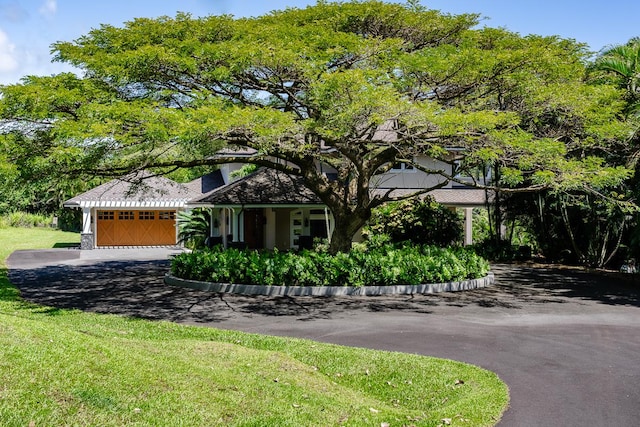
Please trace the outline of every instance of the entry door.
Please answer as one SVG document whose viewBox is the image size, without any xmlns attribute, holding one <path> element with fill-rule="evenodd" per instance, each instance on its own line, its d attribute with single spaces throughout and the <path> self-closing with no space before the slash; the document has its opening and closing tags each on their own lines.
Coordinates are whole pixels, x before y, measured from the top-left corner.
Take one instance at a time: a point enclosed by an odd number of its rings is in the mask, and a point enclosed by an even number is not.
<svg viewBox="0 0 640 427">
<path fill-rule="evenodd" d="M 265 218 L 262 209 L 248 209 L 243 212 L 244 220 L 244 238 L 247 248 L 252 249 L 264 249 L 264 226 Z"/>
</svg>

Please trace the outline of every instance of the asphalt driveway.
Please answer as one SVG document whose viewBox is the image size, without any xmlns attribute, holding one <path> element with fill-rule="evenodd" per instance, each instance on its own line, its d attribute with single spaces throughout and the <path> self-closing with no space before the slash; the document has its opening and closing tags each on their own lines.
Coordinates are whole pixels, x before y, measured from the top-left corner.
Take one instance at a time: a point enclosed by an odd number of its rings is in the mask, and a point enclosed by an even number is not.
<svg viewBox="0 0 640 427">
<path fill-rule="evenodd" d="M 133 250 L 89 251 L 82 253 L 76 250 L 17 251 L 8 260 L 11 281 L 19 287 L 25 299 L 54 307 L 78 309 L 274 335 L 299 337 L 345 345 L 423 354 L 454 359 L 478 365 L 498 373 L 511 389 L 511 405 L 499 426 L 640 426 L 640 285 L 601 275 L 568 269 L 499 265 L 494 267 L 497 285 L 482 290 L 424 296 L 340 297 L 335 298 L 239 296 L 215 294 L 166 286 L 163 281 L 171 251 L 158 249 L 150 251 Z"/>
</svg>

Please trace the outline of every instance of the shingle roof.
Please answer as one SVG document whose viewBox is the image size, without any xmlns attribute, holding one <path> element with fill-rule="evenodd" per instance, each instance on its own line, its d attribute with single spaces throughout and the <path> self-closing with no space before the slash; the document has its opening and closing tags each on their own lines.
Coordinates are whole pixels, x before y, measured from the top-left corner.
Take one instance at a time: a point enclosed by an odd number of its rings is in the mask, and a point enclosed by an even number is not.
<svg viewBox="0 0 640 427">
<path fill-rule="evenodd" d="M 481 189 L 469 188 L 446 188 L 433 190 L 425 194 L 433 197 L 436 202 L 449 206 L 466 207 L 476 207 L 485 206 L 487 202 L 487 196 L 485 191 Z M 421 191 L 420 189 L 394 189 L 391 194 L 392 197 L 403 197 Z M 379 189 L 373 191 L 376 193 L 386 193 L 389 189 Z"/>
<path fill-rule="evenodd" d="M 211 204 L 216 206 L 233 205 L 315 205 L 322 204 L 321 200 L 304 185 L 301 178 L 268 168 L 261 168 L 252 174 L 212 191 L 204 196 L 190 200 L 189 205 L 207 205 Z"/>
<path fill-rule="evenodd" d="M 147 172 L 137 173 L 119 179 L 115 179 L 90 190 L 64 202 L 64 207 L 181 207 L 189 200 L 201 194 L 183 185 L 163 177 L 155 176 Z"/>
</svg>

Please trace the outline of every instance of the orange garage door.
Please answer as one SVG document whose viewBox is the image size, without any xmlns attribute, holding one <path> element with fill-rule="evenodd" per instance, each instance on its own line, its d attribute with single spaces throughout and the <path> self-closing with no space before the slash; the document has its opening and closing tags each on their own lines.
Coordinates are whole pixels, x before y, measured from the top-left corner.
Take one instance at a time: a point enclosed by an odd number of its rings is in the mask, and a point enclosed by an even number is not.
<svg viewBox="0 0 640 427">
<path fill-rule="evenodd" d="M 175 211 L 97 211 L 97 246 L 141 246 L 172 245 L 176 244 Z"/>
</svg>

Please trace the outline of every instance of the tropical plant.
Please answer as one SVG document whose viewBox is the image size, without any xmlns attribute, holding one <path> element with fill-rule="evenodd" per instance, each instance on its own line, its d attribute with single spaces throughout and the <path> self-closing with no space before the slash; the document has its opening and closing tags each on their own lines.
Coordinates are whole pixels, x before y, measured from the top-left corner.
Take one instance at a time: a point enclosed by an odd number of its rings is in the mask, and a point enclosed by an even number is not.
<svg viewBox="0 0 640 427">
<path fill-rule="evenodd" d="M 613 46 L 601 51 L 596 59 L 591 66 L 591 70 L 598 78 L 612 80 L 616 85 L 625 90 L 629 103 L 629 110 L 637 112 L 640 105 L 640 37 L 636 37 L 629 40 L 626 44 Z"/>
<path fill-rule="evenodd" d="M 193 209 L 195 210 L 180 212 L 178 214 L 178 242 L 183 243 L 188 247 L 193 249 L 205 247 L 205 242 L 210 233 L 210 213 L 205 209 Z"/>
<path fill-rule="evenodd" d="M 429 246 L 409 246 L 400 248 L 390 245 L 386 245 L 365 250 L 354 250 L 334 255 L 324 252 L 304 250 L 300 252 L 262 252 L 246 250 L 215 248 L 208 250 L 180 254 L 172 260 L 171 271 L 175 276 L 186 279 L 213 282 L 289 286 L 360 286 L 415 285 L 425 283 L 436 283 L 482 277 L 488 273 L 489 264 L 471 249 L 459 247 L 447 249 Z"/>
</svg>

